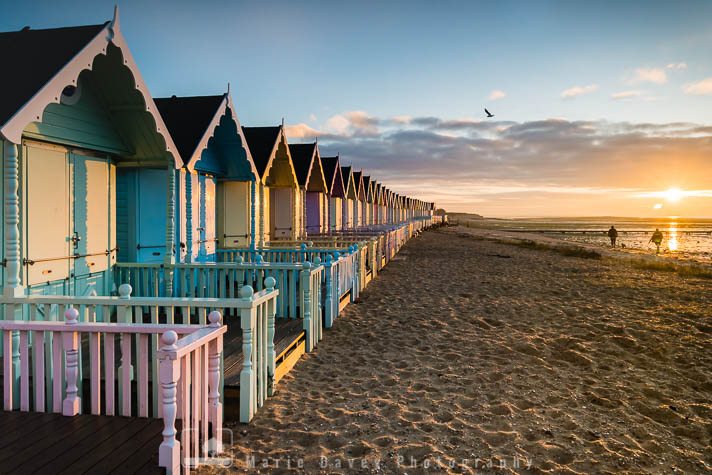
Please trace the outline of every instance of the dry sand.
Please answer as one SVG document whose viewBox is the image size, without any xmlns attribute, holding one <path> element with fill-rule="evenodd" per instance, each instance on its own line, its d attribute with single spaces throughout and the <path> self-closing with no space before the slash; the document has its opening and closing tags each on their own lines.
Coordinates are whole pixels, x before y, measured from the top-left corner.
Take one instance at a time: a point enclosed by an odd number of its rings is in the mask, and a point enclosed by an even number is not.
<svg viewBox="0 0 712 475">
<path fill-rule="evenodd" d="M 491 472 L 623 472 L 640 473 L 712 471 L 712 281 L 530 249 L 479 239 L 452 228 L 425 233 L 407 244 L 400 253 L 363 292 L 360 301 L 347 307 L 315 352 L 304 356 L 249 425 L 234 424 L 235 442 L 231 449 L 236 469 L 247 470 L 246 458 L 255 456 L 256 471 L 278 473 L 289 463 L 293 471 L 411 473 L 450 471 L 458 473 Z M 512 468 L 516 456 L 520 467 Z"/>
</svg>

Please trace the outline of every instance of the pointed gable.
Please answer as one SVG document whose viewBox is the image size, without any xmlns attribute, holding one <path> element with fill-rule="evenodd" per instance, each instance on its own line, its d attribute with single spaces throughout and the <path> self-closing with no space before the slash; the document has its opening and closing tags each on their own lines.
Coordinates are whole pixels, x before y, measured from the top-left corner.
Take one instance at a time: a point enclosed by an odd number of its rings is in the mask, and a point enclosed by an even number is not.
<svg viewBox="0 0 712 475">
<path fill-rule="evenodd" d="M 142 164 L 162 164 L 164 159 L 172 159 L 174 167 L 180 167 L 182 163 L 180 155 L 133 59 L 120 29 L 118 11 L 115 6 L 114 18 L 109 22 L 98 25 L 37 30 L 28 29 L 0 34 L 0 47 L 5 63 L 11 66 L 12 72 L 0 76 L 0 136 L 15 144 L 20 142 L 27 129 L 29 136 L 55 142 L 109 151 L 130 162 Z M 66 125 L 72 122 L 99 125 L 93 128 L 83 126 L 78 132 Z"/>
<path fill-rule="evenodd" d="M 298 183 L 302 188 L 307 186 L 316 153 L 316 143 L 312 143 L 310 144 L 290 144 L 289 147 L 297 178 Z"/>
<path fill-rule="evenodd" d="M 365 201 L 365 197 L 364 186 L 362 176 L 362 172 L 353 172 L 356 194 L 357 199 L 361 201 Z"/>
<path fill-rule="evenodd" d="M 190 160 L 209 126 L 213 120 L 224 100 L 224 95 L 207 96 L 156 98 L 154 100 L 172 136 L 185 165 Z"/>
<path fill-rule="evenodd" d="M 242 127 L 244 135 L 257 170 L 262 178 L 268 170 L 271 162 L 281 134 L 281 126 L 274 127 Z"/>
<path fill-rule="evenodd" d="M 351 165 L 350 167 L 341 167 L 341 173 L 344 180 L 345 188 L 345 197 L 349 199 L 357 199 L 357 191 L 355 185 L 353 174 Z"/>
<path fill-rule="evenodd" d="M 335 197 L 345 197 L 345 185 L 341 171 L 339 156 L 334 156 L 332 157 L 321 157 L 322 164 L 329 194 Z"/>
<path fill-rule="evenodd" d="M 363 176 L 364 187 L 365 193 L 365 200 L 370 203 L 373 202 L 373 186 L 372 188 L 373 183 L 370 176 Z"/>
<path fill-rule="evenodd" d="M 154 100 L 180 152 L 184 166 L 191 170 L 196 170 L 216 174 L 235 179 L 248 179 L 258 175 L 234 108 L 229 91 L 222 95 L 160 98 Z"/>
</svg>

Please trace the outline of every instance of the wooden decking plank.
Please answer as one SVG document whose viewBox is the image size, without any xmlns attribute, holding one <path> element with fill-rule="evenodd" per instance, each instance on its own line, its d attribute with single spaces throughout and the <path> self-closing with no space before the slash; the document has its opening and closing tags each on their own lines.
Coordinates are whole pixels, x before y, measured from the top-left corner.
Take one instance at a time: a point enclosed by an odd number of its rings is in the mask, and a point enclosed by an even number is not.
<svg viewBox="0 0 712 475">
<path fill-rule="evenodd" d="M 20 442 L 24 448 L 18 448 L 9 456 L 0 461 L 0 465 L 3 471 L 12 471 L 16 469 L 24 471 L 23 465 L 28 461 L 38 457 L 44 457 L 45 451 L 59 441 L 65 438 L 71 438 L 75 433 L 93 422 L 90 418 L 84 417 L 65 417 L 60 415 L 61 418 L 69 421 L 69 423 L 61 423 L 59 427 L 42 429 L 44 435 L 28 444 L 27 440 Z"/>
<path fill-rule="evenodd" d="M 18 438 L 23 437 L 25 433 L 30 433 L 37 428 L 41 428 L 42 424 L 51 418 L 50 414 L 30 412 L 10 411 L 3 411 L 0 417 L 0 426 L 2 430 L 0 433 L 0 447 L 4 447 Z"/>
<path fill-rule="evenodd" d="M 52 447 L 35 463 L 29 462 L 27 472 L 37 470 L 58 472 L 92 451 L 94 447 L 111 436 L 130 422 L 130 418 L 103 416 L 84 416 L 93 419 L 91 424 L 73 434 L 69 437 L 59 442 Z"/>
<path fill-rule="evenodd" d="M 139 470 L 145 463 L 158 453 L 159 447 L 162 441 L 161 433 L 163 429 L 163 420 L 147 419 L 148 423 L 137 435 L 127 440 L 122 446 L 118 448 L 114 456 L 112 456 L 112 464 L 106 464 L 102 466 L 96 465 L 89 470 L 94 474 L 116 473 L 119 474 L 132 474 Z M 156 470 L 158 470 L 158 461 L 156 457 Z"/>
<path fill-rule="evenodd" d="M 79 473 L 84 473 L 106 458 L 113 460 L 113 456 L 118 449 L 125 441 L 130 439 L 135 436 L 147 426 L 148 419 L 129 418 L 129 423 L 120 430 L 113 433 L 111 437 L 101 443 L 89 454 L 90 456 L 84 457 L 76 461 L 59 472 L 63 474 L 72 475 Z"/>
<path fill-rule="evenodd" d="M 224 342 L 224 378 L 225 386 L 230 387 L 239 387 L 240 373 L 243 361 L 241 332 L 238 339 L 233 334 L 229 344 Z M 304 322 L 300 319 L 287 319 L 281 318 L 275 320 L 275 330 L 274 343 L 276 355 L 279 355 L 296 341 L 303 332 L 302 326 Z"/>
<path fill-rule="evenodd" d="M 60 430 L 64 426 L 73 423 L 73 418 L 63 416 L 56 414 L 43 414 L 45 417 L 43 421 L 36 421 L 31 426 L 27 427 L 22 431 L 23 437 L 17 438 L 12 442 L 5 445 L 0 446 L 0 466 L 3 466 L 4 460 L 13 457 L 20 451 L 26 448 L 28 439 L 33 440 L 33 443 L 38 442 L 54 433 L 54 431 Z"/>
</svg>

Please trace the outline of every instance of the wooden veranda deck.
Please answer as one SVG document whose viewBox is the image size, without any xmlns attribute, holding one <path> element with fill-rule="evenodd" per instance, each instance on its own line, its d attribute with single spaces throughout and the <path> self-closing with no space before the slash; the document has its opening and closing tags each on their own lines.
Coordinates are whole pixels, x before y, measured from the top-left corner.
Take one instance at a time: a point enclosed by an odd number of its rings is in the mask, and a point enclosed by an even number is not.
<svg viewBox="0 0 712 475">
<path fill-rule="evenodd" d="M 162 439 L 163 421 L 158 419 L 82 415 L 70 417 L 52 413 L 17 412 L 0 411 L 0 473 L 7 474 L 54 473 L 58 474 L 103 473 L 129 474 L 140 473 L 154 474 L 160 472 L 158 465 L 158 449 Z"/>
</svg>

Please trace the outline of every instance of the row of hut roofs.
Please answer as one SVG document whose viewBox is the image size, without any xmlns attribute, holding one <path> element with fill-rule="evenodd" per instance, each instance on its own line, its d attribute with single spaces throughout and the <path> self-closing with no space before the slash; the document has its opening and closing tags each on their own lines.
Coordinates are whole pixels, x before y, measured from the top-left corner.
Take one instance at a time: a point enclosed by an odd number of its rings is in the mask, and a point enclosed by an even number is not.
<svg viewBox="0 0 712 475">
<path fill-rule="evenodd" d="M 434 204 L 394 193 L 370 176 L 341 165 L 339 156 L 321 157 L 318 143 L 288 144 L 283 123 L 274 127 L 241 127 L 229 90 L 216 96 L 152 98 L 121 33 L 117 7 L 112 20 L 100 25 L 0 33 L 0 52 L 11 70 L 0 76 L 0 128 L 3 192 L 2 294 L 0 298 L 4 408 L 77 414 L 81 412 L 162 417 L 159 462 L 171 474 L 190 456 L 204 455 L 210 431 L 219 448 L 224 403 L 234 391 L 240 420 L 249 421 L 279 379 L 303 352 L 313 348 L 341 310 L 412 235 L 438 221 Z M 18 430 L 0 436 L 3 447 L 22 446 L 24 456 L 11 459 L 17 470 L 44 463 L 59 470 L 61 462 L 30 451 L 33 445 L 19 424 Z M 176 417 L 197 435 L 186 437 L 175 434 Z M 95 443 L 129 447 L 120 440 L 96 438 Z M 145 448 L 120 455 L 134 464 Z M 85 468 L 107 461 L 82 458 Z M 118 460 L 120 454 L 110 445 L 103 452 Z M 221 312 L 235 321 L 221 326 Z M 58 437 L 56 444 L 71 444 L 71 437 Z"/>
</svg>

